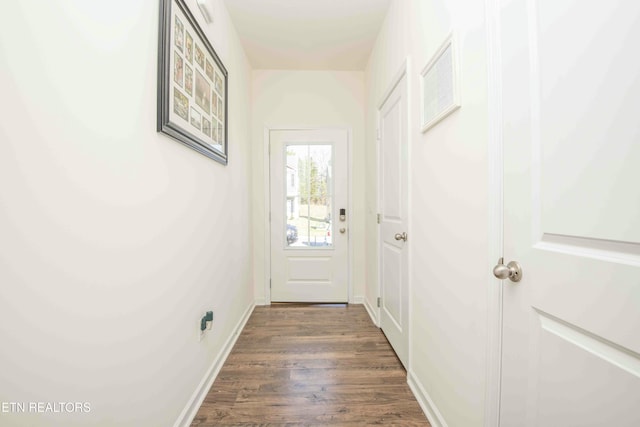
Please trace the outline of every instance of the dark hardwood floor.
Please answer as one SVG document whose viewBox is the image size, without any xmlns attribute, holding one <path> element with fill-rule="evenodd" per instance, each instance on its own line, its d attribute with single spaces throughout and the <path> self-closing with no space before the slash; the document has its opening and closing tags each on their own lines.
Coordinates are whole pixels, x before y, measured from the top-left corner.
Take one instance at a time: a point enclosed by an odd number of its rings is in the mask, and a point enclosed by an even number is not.
<svg viewBox="0 0 640 427">
<path fill-rule="evenodd" d="M 382 425 L 389 426 L 430 426 L 406 383 L 406 373 L 381 331 L 371 321 L 362 305 L 292 305 L 282 304 L 256 308 L 195 417 L 192 426 L 292 426 L 296 425 L 315 426 L 323 425 L 350 426 Z"/>
</svg>

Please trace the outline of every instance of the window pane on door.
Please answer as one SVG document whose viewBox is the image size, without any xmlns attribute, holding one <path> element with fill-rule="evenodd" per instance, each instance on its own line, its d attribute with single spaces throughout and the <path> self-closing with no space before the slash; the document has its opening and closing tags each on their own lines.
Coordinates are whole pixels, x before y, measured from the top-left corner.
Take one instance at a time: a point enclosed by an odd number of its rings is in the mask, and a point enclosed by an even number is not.
<svg viewBox="0 0 640 427">
<path fill-rule="evenodd" d="M 332 146 L 316 144 L 304 145 L 290 144 L 285 147 L 287 160 L 285 165 L 286 187 L 286 247 L 305 248 L 332 247 L 332 219 L 331 214 L 333 205 L 332 160 Z"/>
</svg>

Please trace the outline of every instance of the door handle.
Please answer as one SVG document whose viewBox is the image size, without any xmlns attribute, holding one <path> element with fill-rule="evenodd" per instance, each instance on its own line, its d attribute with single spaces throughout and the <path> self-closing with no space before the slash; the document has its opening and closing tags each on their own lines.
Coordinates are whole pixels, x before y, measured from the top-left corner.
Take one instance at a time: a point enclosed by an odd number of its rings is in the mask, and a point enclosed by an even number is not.
<svg viewBox="0 0 640 427">
<path fill-rule="evenodd" d="M 406 242 L 407 240 L 407 233 L 405 232 L 401 233 L 396 233 L 394 237 L 395 239 L 395 240 L 399 241 L 402 240 Z"/>
<path fill-rule="evenodd" d="M 505 267 L 504 262 L 504 258 L 500 258 L 497 265 L 493 268 L 493 273 L 495 277 L 501 280 L 508 279 L 515 283 L 520 281 L 522 277 L 522 270 L 520 265 L 515 261 L 510 261 Z"/>
</svg>

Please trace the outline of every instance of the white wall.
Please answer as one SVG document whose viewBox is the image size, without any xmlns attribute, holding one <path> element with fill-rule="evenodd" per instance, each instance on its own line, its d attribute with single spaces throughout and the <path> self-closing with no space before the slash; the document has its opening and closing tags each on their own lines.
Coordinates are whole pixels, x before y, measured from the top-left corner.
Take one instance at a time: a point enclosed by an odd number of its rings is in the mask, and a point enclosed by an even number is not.
<svg viewBox="0 0 640 427">
<path fill-rule="evenodd" d="M 229 71 L 230 162 L 227 168 L 156 132 L 156 85 L 158 33 L 158 2 L 117 0 L 105 2 L 67 0 L 52 2 L 6 2 L 0 15 L 0 282 L 0 402 L 90 402 L 89 414 L 0 414 L 0 425 L 120 426 L 173 425 L 240 320 L 253 303 L 250 201 L 250 68 L 221 0 L 210 2 L 216 11 L 215 23 L 205 29 Z M 202 343 L 197 341 L 197 324 L 207 309 L 215 310 L 215 324 Z M 187 1 L 199 19 L 195 0 Z"/>
<path fill-rule="evenodd" d="M 349 71 L 300 71 L 254 70 L 252 93 L 253 104 L 252 117 L 253 157 L 253 220 L 255 233 L 254 258 L 254 276 L 256 301 L 261 304 L 265 302 L 265 272 L 268 268 L 264 243 L 268 233 L 264 226 L 265 217 L 269 215 L 264 206 L 265 191 L 264 142 L 264 127 L 337 127 L 350 128 L 352 132 L 352 154 L 354 159 L 352 172 L 353 186 L 352 203 L 353 209 L 350 220 L 350 238 L 353 245 L 353 257 L 351 261 L 353 294 L 353 302 L 362 302 L 364 290 L 365 263 L 364 206 L 364 134 L 364 73 Z"/>
<path fill-rule="evenodd" d="M 368 97 L 366 130 L 367 186 L 367 236 L 376 236 L 376 112 L 383 95 L 406 57 L 410 55 L 411 115 L 410 143 L 411 221 L 409 248 L 411 255 L 410 296 L 412 315 L 409 377 L 415 384 L 423 403 L 430 405 L 434 424 L 469 427 L 482 425 L 484 410 L 488 273 L 491 267 L 487 261 L 488 241 L 488 167 L 486 61 L 484 2 L 464 0 L 394 0 L 373 51 L 366 72 Z M 426 133 L 420 133 L 420 118 L 419 73 L 452 29 L 456 34 L 460 58 L 462 108 Z M 367 300 L 372 306 L 378 294 L 377 242 L 367 246 Z"/>
</svg>

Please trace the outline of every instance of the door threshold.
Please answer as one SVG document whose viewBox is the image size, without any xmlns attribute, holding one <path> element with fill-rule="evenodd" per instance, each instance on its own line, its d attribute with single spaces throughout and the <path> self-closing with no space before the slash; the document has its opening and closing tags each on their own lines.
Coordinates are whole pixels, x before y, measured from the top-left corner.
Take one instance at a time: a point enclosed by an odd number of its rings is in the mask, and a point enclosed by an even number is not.
<svg viewBox="0 0 640 427">
<path fill-rule="evenodd" d="M 311 307 L 332 308 L 347 308 L 349 304 L 347 303 L 313 302 L 272 302 L 271 305 L 273 307 Z"/>
</svg>

